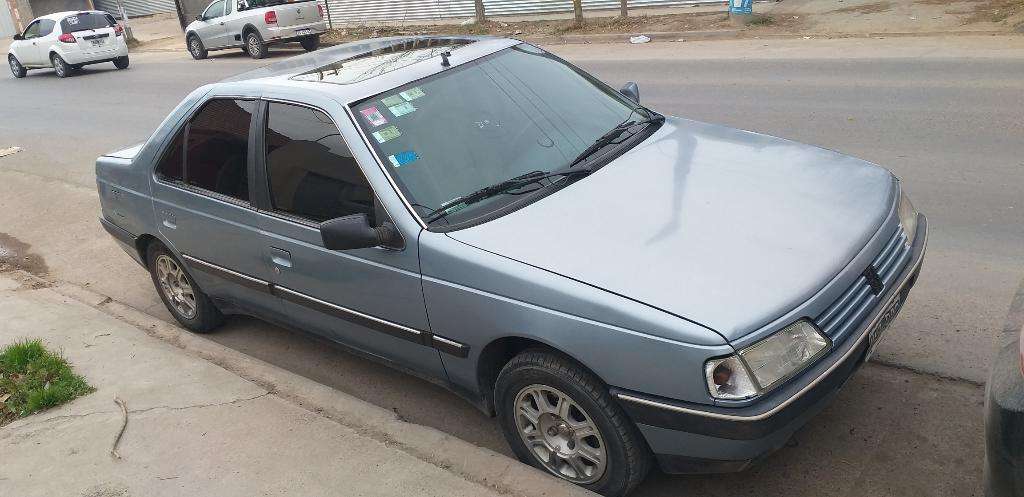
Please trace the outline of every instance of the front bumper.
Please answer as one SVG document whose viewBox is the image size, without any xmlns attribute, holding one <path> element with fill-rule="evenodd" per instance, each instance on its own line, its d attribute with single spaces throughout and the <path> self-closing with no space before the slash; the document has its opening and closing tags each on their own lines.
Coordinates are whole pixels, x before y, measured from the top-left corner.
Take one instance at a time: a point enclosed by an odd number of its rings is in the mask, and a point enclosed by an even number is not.
<svg viewBox="0 0 1024 497">
<path fill-rule="evenodd" d="M 1018 344 L 1016 341 L 1001 350 L 994 361 L 991 374 L 986 387 L 986 454 L 985 475 L 986 497 L 1024 497 L 1024 374 L 1021 370 Z"/>
<path fill-rule="evenodd" d="M 795 431 L 827 405 L 840 389 L 865 360 L 869 349 L 868 336 L 892 301 L 897 298 L 904 298 L 916 282 L 923 261 L 927 243 L 927 218 L 919 213 L 918 231 L 912 246 L 910 261 L 856 331 L 852 333 L 827 356 L 800 375 L 801 380 L 768 395 L 755 404 L 741 408 L 716 407 L 684 403 L 621 390 L 612 390 L 620 403 L 642 432 L 664 471 L 668 473 L 709 473 L 739 471 L 784 445 Z"/>
</svg>

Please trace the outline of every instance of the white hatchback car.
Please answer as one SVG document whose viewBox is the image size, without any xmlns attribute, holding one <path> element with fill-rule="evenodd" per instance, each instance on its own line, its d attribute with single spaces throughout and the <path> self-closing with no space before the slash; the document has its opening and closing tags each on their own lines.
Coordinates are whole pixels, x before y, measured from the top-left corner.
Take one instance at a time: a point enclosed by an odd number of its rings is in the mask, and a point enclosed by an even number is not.
<svg viewBox="0 0 1024 497">
<path fill-rule="evenodd" d="M 29 69 L 52 67 L 58 77 L 65 78 L 83 65 L 111 62 L 119 69 L 126 69 L 129 64 L 128 49 L 123 28 L 110 14 L 100 11 L 70 11 L 51 14 L 34 19 L 22 34 L 15 35 L 8 54 L 8 61 L 12 72 L 16 78 L 23 78 Z"/>
</svg>

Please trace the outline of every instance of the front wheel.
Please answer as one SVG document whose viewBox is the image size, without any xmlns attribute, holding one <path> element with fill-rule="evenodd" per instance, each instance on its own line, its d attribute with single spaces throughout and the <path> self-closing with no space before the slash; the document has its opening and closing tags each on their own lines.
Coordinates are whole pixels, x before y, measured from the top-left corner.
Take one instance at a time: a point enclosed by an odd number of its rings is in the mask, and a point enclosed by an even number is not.
<svg viewBox="0 0 1024 497">
<path fill-rule="evenodd" d="M 245 35 L 245 44 L 246 50 L 253 59 L 261 59 L 267 57 L 267 49 L 266 45 L 257 31 L 251 31 Z"/>
<path fill-rule="evenodd" d="M 51 57 L 51 62 L 54 69 L 55 73 L 58 78 L 64 78 L 70 75 L 72 70 L 71 66 L 69 66 L 59 54 L 54 53 Z"/>
<path fill-rule="evenodd" d="M 178 322 L 193 332 L 204 333 L 214 330 L 223 322 L 223 316 L 210 299 L 199 287 L 186 271 L 184 266 L 165 246 L 158 242 L 152 242 L 147 249 L 147 264 L 154 284 L 162 301 Z"/>
<path fill-rule="evenodd" d="M 303 49 L 308 52 L 314 51 L 318 49 L 320 45 L 320 35 L 310 35 L 300 39 L 299 42 Z"/>
<path fill-rule="evenodd" d="M 15 78 L 24 78 L 27 74 L 27 70 L 24 68 L 13 54 L 9 54 L 8 59 L 10 68 Z"/>
<path fill-rule="evenodd" d="M 113 63 L 118 70 L 128 69 L 129 65 L 129 56 L 118 57 L 118 58 L 114 59 Z"/>
<path fill-rule="evenodd" d="M 578 364 L 557 354 L 541 350 L 529 350 L 518 355 L 502 368 L 495 386 L 495 408 L 506 439 L 520 460 L 560 478 L 610 497 L 624 496 L 641 482 L 651 467 L 649 450 L 637 429 L 613 400 L 602 382 Z"/>
<path fill-rule="evenodd" d="M 194 34 L 188 37 L 188 49 L 191 56 L 196 60 L 201 60 L 207 58 L 208 53 L 198 36 Z"/>
</svg>

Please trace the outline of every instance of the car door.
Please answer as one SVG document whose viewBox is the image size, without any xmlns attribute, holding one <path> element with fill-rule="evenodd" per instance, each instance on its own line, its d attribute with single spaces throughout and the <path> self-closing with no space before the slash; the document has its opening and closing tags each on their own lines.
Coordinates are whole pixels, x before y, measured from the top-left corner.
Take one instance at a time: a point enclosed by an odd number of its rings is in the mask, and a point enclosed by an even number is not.
<svg viewBox="0 0 1024 497">
<path fill-rule="evenodd" d="M 44 64 L 39 55 L 40 51 L 38 45 L 40 36 L 41 20 L 34 20 L 26 29 L 23 34 L 23 40 L 14 41 L 11 46 L 11 50 L 23 66 L 38 66 Z"/>
<path fill-rule="evenodd" d="M 248 17 L 245 11 L 246 5 L 238 0 L 228 0 L 227 13 L 224 19 L 224 37 L 223 41 L 224 45 L 240 46 L 242 43 L 241 34 Z"/>
<path fill-rule="evenodd" d="M 200 287 L 220 305 L 236 306 L 257 315 L 274 315 L 278 309 L 277 299 L 270 294 L 267 266 L 260 251 L 265 242 L 258 227 L 260 220 L 250 200 L 251 156 L 250 130 L 257 101 L 232 98 L 213 98 L 204 103 L 181 127 L 164 152 L 156 169 L 152 186 L 154 209 L 160 235 L 181 258 Z"/>
<path fill-rule="evenodd" d="M 388 214 L 381 206 L 333 121 L 324 111 L 303 105 L 273 101 L 267 103 L 262 139 L 258 145 L 257 180 L 260 193 L 257 202 L 268 239 L 263 249 L 265 259 L 272 268 L 274 291 L 281 299 L 287 319 L 329 338 L 433 377 L 445 378 L 438 351 L 430 347 L 431 337 L 423 299 L 415 238 L 395 247 L 334 251 L 324 248 L 318 224 L 323 221 L 357 213 L 369 214 L 377 224 L 390 222 Z"/>
<path fill-rule="evenodd" d="M 200 18 L 201 25 L 195 29 L 206 48 L 210 49 L 223 47 L 226 28 L 224 20 L 226 0 L 214 0 L 203 12 Z"/>
</svg>

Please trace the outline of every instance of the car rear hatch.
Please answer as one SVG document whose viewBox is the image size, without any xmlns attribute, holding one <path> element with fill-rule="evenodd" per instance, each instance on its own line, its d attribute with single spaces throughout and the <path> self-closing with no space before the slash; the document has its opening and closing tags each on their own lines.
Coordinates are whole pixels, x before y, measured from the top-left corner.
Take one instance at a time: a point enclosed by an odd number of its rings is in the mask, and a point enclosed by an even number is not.
<svg viewBox="0 0 1024 497">
<path fill-rule="evenodd" d="M 88 55 L 105 52 L 113 49 L 116 42 L 115 23 L 112 17 L 106 14 L 95 12 L 82 12 L 67 17 L 61 21 L 62 32 L 66 34 L 70 33 L 75 38 L 75 42 L 83 54 Z"/>
<path fill-rule="evenodd" d="M 277 23 L 278 27 L 288 27 L 306 24 L 320 20 L 316 2 L 308 0 L 290 3 L 269 1 L 269 5 L 275 5 L 274 9 L 277 15 Z"/>
</svg>

